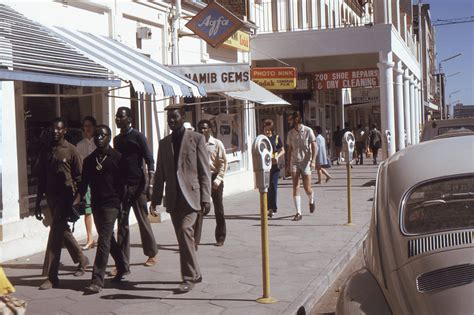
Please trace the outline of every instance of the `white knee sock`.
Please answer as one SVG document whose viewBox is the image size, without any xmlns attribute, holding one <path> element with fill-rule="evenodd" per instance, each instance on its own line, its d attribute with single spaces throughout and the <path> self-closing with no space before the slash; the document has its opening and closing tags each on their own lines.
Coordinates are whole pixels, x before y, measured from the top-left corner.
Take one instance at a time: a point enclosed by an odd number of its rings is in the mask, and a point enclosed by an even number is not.
<svg viewBox="0 0 474 315">
<path fill-rule="evenodd" d="M 299 195 L 295 195 L 297 196 L 293 196 L 295 207 L 298 214 L 301 214 L 301 196 Z"/>
<path fill-rule="evenodd" d="M 310 192 L 312 193 L 307 193 L 308 199 L 309 199 L 309 203 L 312 204 L 314 203 L 314 192 Z"/>
</svg>

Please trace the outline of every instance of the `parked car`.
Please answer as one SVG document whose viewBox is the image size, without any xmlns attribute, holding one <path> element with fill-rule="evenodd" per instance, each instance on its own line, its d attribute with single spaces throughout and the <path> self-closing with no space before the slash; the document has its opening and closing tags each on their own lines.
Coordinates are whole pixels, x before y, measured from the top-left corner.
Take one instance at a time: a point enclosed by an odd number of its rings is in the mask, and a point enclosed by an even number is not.
<svg viewBox="0 0 474 315">
<path fill-rule="evenodd" d="M 440 120 L 436 120 L 427 122 L 424 127 L 422 133 L 420 142 L 431 140 L 439 136 L 449 133 L 452 135 L 456 134 L 466 134 L 470 132 L 474 132 L 474 117 L 472 118 L 463 118 Z"/>
<path fill-rule="evenodd" d="M 373 207 L 373 211 L 368 236 L 364 243 L 364 255 L 365 267 L 349 277 L 342 289 L 338 300 L 336 314 L 474 314 L 474 135 L 467 136 L 443 138 L 414 145 L 398 152 L 381 164 L 378 171 Z"/>
</svg>

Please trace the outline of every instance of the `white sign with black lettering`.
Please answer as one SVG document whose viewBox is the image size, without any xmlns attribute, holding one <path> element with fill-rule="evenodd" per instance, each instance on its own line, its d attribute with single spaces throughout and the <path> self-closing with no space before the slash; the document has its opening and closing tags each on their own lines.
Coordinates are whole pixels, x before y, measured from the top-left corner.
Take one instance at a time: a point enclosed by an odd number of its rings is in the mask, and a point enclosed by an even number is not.
<svg viewBox="0 0 474 315">
<path fill-rule="evenodd" d="M 250 90 L 250 67 L 248 64 L 234 63 L 224 63 L 220 64 L 210 64 L 188 65 L 171 66 L 175 71 L 200 84 L 203 85 L 207 93 L 223 92 L 242 91 Z"/>
</svg>

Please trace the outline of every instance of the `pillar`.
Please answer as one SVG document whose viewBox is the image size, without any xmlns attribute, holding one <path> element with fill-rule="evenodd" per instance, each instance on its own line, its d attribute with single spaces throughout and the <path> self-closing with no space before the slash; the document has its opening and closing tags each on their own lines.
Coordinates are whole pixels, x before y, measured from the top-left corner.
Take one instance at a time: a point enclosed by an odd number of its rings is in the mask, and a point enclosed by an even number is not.
<svg viewBox="0 0 474 315">
<path fill-rule="evenodd" d="M 404 119 L 405 121 L 404 106 L 403 75 L 402 62 L 398 61 L 394 70 L 395 72 L 395 102 L 396 100 L 395 106 L 395 110 L 397 117 L 397 149 L 400 150 L 405 148 L 405 126 Z"/>
<path fill-rule="evenodd" d="M 410 79 L 409 70 L 405 68 L 403 79 L 403 83 L 404 103 L 404 117 L 405 135 L 404 139 L 405 141 L 405 145 L 412 144 L 411 135 L 410 113 Z"/>
<path fill-rule="evenodd" d="M 416 128 L 415 126 L 416 134 L 416 143 L 419 143 L 420 137 L 420 128 L 422 120 L 422 114 L 421 89 L 421 85 L 420 81 L 417 81 L 416 87 L 415 91 L 416 91 L 415 95 L 416 101 Z"/>
<path fill-rule="evenodd" d="M 392 52 L 388 52 L 379 51 L 379 62 L 377 65 L 379 70 L 380 86 L 380 95 L 381 117 L 381 124 L 380 128 L 384 139 L 382 149 L 383 158 L 386 158 L 395 153 L 395 144 L 396 140 L 395 127 L 394 104 L 393 81 L 393 70 L 394 64 L 392 61 Z M 388 129 L 391 135 L 391 140 L 389 144 L 385 141 L 385 133 Z"/>
<path fill-rule="evenodd" d="M 411 138 L 411 142 L 412 144 L 416 144 L 415 120 L 415 87 L 414 78 L 410 76 L 410 120 Z"/>
</svg>

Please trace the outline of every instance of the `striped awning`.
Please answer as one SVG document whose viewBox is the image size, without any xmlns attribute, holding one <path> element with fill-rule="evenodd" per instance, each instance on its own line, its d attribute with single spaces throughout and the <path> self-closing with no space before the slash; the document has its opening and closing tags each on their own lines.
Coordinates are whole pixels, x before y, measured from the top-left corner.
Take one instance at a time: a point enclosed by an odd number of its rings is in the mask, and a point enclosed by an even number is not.
<svg viewBox="0 0 474 315">
<path fill-rule="evenodd" d="M 67 29 L 62 27 L 51 27 L 52 32 L 73 46 L 88 57 L 107 68 L 124 80 L 129 81 L 137 92 L 169 97 L 171 96 L 198 97 L 206 96 L 205 89 L 197 83 L 185 77 L 174 72 L 165 66 L 135 50 L 117 41 L 107 37 L 79 31 Z"/>
<path fill-rule="evenodd" d="M 81 54 L 64 41 L 54 36 L 42 25 L 32 21 L 6 5 L 0 3 L 0 80 L 12 80 L 83 86 L 97 86 L 101 87 L 120 86 L 120 81 L 114 79 L 109 70 Z"/>
</svg>

